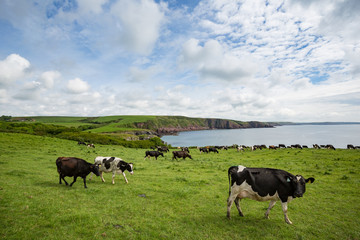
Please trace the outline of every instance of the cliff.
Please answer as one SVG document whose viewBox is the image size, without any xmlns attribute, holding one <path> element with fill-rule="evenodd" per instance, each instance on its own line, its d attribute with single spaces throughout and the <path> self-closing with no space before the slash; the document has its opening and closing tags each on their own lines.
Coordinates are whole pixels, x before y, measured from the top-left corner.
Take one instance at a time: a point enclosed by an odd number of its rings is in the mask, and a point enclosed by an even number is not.
<svg viewBox="0 0 360 240">
<path fill-rule="evenodd" d="M 252 128 L 262 128 L 273 127 L 277 124 L 271 123 L 260 122 L 254 121 L 246 122 L 231 120 L 224 119 L 204 118 L 191 118 L 179 116 L 159 116 L 154 119 L 144 122 L 140 122 L 134 123 L 134 127 L 144 129 L 150 129 L 156 132 L 159 136 L 166 135 L 172 135 L 182 131 L 210 130 L 211 129 L 229 129 Z"/>
</svg>

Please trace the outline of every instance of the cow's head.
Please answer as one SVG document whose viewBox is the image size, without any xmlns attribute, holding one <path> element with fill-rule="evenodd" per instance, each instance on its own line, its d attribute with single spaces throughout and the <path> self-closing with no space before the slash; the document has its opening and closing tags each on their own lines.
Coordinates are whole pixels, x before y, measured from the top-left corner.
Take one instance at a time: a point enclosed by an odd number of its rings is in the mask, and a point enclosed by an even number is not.
<svg viewBox="0 0 360 240">
<path fill-rule="evenodd" d="M 131 173 L 129 174 L 133 175 L 133 163 L 129 163 L 127 167 L 127 170 Z"/>
<path fill-rule="evenodd" d="M 295 177 L 291 177 L 287 176 L 287 182 L 290 182 L 293 187 L 294 191 L 293 196 L 294 198 L 298 197 L 302 197 L 306 190 L 305 184 L 309 182 L 312 183 L 316 180 L 315 179 L 311 177 L 307 179 L 300 175 L 296 175 Z"/>
<path fill-rule="evenodd" d="M 93 164 L 90 166 L 91 172 L 92 172 L 97 176 L 101 175 L 100 174 L 99 169 L 99 165 L 95 164 Z"/>
</svg>

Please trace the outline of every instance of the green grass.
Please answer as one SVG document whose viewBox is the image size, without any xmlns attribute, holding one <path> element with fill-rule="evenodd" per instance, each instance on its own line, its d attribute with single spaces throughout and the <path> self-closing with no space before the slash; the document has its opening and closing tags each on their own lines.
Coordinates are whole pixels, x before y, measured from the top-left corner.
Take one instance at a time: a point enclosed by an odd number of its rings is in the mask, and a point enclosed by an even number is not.
<svg viewBox="0 0 360 240">
<path fill-rule="evenodd" d="M 360 239 L 360 206 L 358 202 L 360 195 L 360 150 L 312 150 L 280 149 L 275 151 L 267 150 L 239 153 L 234 150 L 222 151 L 218 154 L 200 154 L 196 149 L 191 149 L 192 159 L 173 161 L 169 152 L 163 158 L 144 160 L 144 149 L 130 149 L 119 146 L 97 145 L 95 149 L 78 146 L 76 142 L 54 138 L 0 132 L 0 239 L 7 239 Z M 268 167 L 284 169 L 292 173 L 315 178 L 315 182 L 308 185 L 303 198 L 293 200 L 289 205 L 289 217 L 294 224 L 288 226 L 284 221 L 280 202 L 270 212 L 270 219 L 264 219 L 264 214 L 269 202 L 258 202 L 246 199 L 241 202 L 244 218 L 239 217 L 234 205 L 231 212 L 232 220 L 226 220 L 226 202 L 228 191 L 227 168 L 239 164 L 251 167 Z M 58 156 L 76 156 L 92 162 L 97 155 L 108 156 L 117 156 L 134 163 L 134 175 L 126 174 L 130 184 L 125 184 L 122 176 L 117 175 L 115 185 L 111 185 L 111 174 L 105 174 L 106 183 L 102 183 L 99 177 L 87 182 L 88 189 L 84 189 L 81 178 L 71 187 L 58 184 L 58 174 L 56 170 L 55 161 Z"/>
</svg>

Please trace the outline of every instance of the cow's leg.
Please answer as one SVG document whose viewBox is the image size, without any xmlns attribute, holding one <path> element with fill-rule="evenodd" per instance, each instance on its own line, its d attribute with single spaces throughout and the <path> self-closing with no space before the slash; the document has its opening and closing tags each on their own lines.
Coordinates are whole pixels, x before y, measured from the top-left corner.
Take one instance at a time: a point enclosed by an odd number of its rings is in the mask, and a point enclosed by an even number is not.
<svg viewBox="0 0 360 240">
<path fill-rule="evenodd" d="M 284 214 L 285 220 L 286 223 L 291 224 L 292 224 L 292 223 L 288 217 L 287 212 L 288 209 L 287 202 L 283 202 L 281 203 L 282 205 L 282 209 Z"/>
<path fill-rule="evenodd" d="M 227 202 L 227 216 L 230 220 L 231 216 L 230 218 L 230 212 L 232 205 L 234 201 L 237 197 L 238 194 L 230 194 Z"/>
<path fill-rule="evenodd" d="M 115 171 L 111 172 L 113 173 L 112 176 L 112 184 L 115 184 L 114 180 L 116 175 L 116 172 Z"/>
<path fill-rule="evenodd" d="M 269 215 L 270 211 L 274 206 L 276 203 L 276 202 L 277 201 L 271 200 L 268 208 L 265 214 L 265 216 L 268 220 L 269 219 Z"/>
<path fill-rule="evenodd" d="M 87 188 L 86 183 L 86 177 L 83 178 L 84 184 L 84 188 Z"/>
<path fill-rule="evenodd" d="M 65 183 L 67 186 L 68 184 L 66 180 L 65 180 L 63 175 L 60 175 L 60 179 L 59 183 L 62 184 L 61 182 L 61 178 Z"/>
<path fill-rule="evenodd" d="M 240 216 L 243 217 L 244 216 L 241 209 L 239 202 L 241 199 L 238 197 L 237 197 L 234 202 L 235 202 L 237 208 Z"/>
<path fill-rule="evenodd" d="M 77 178 L 77 176 L 74 176 L 74 180 L 73 181 L 70 185 L 71 186 L 76 182 Z"/>
<path fill-rule="evenodd" d="M 122 173 L 126 183 L 128 183 L 128 181 L 124 172 Z"/>
<path fill-rule="evenodd" d="M 103 177 L 103 173 L 104 172 L 100 171 L 100 175 L 102 182 L 105 182 L 105 179 Z"/>
</svg>

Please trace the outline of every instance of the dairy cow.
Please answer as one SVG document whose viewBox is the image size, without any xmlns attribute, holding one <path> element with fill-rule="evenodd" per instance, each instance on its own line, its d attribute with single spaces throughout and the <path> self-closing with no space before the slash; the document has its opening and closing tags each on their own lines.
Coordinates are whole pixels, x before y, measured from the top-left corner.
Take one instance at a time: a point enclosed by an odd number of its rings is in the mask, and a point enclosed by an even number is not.
<svg viewBox="0 0 360 240">
<path fill-rule="evenodd" d="M 95 165 L 99 166 L 100 177 L 104 183 L 105 181 L 103 177 L 103 172 L 107 173 L 112 172 L 112 184 L 116 183 L 114 181 L 116 173 L 122 174 L 124 178 L 126 183 L 128 183 L 125 173 L 126 170 L 130 172 L 131 176 L 133 173 L 133 165 L 132 163 L 128 163 L 124 161 L 120 158 L 114 157 L 107 157 L 97 156 L 94 161 Z M 89 179 L 90 181 L 92 177 L 92 174 Z"/>
<path fill-rule="evenodd" d="M 287 214 L 287 205 L 293 198 L 302 197 L 305 192 L 305 184 L 309 182 L 312 183 L 315 179 L 311 177 L 307 179 L 300 175 L 295 176 L 283 170 L 266 168 L 248 168 L 240 165 L 231 167 L 228 170 L 229 186 L 229 196 L 227 202 L 227 216 L 230 220 L 230 211 L 234 200 L 240 216 L 244 216 L 240 208 L 239 199 L 248 198 L 258 201 L 271 201 L 265 215 L 268 219 L 270 211 L 278 200 L 280 200 L 286 223 L 292 224 Z"/>
</svg>

